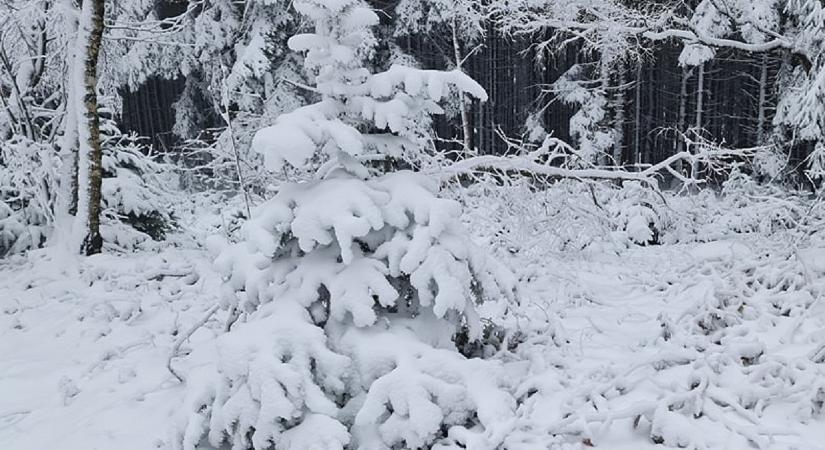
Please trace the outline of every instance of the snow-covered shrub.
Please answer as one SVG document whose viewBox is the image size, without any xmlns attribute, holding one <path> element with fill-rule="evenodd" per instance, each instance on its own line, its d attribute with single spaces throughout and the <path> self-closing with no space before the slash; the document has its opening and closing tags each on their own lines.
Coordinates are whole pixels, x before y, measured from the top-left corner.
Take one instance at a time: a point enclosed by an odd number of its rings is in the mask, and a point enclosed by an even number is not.
<svg viewBox="0 0 825 450">
<path fill-rule="evenodd" d="M 261 95 L 250 93 L 243 94 L 233 89 L 232 81 L 227 78 L 221 86 L 223 105 L 226 109 L 221 109 L 222 128 L 200 130 L 194 138 L 191 133 L 177 130 L 176 134 L 187 137 L 176 158 L 178 163 L 186 168 L 186 176 L 182 180 L 188 190 L 223 190 L 237 192 L 245 191 L 254 198 L 266 196 L 268 187 L 286 176 L 290 178 L 302 175 L 293 171 L 275 174 L 265 169 L 262 155 L 252 150 L 251 142 L 256 132 L 271 123 L 281 114 L 295 109 L 306 103 L 299 89 L 291 83 L 305 82 L 296 67 L 297 55 L 288 55 L 266 75 L 278 80 L 272 88 L 266 82 Z M 195 102 L 184 94 L 179 101 L 191 104 L 177 104 L 178 117 L 196 108 Z M 265 100 L 261 103 L 254 102 L 244 107 L 233 102 L 241 102 L 252 97 Z M 175 125 L 186 122 L 180 119 Z M 191 87 L 187 82 L 187 90 Z"/>
<path fill-rule="evenodd" d="M 658 244 L 661 231 L 669 225 L 668 220 L 667 207 L 663 202 L 663 196 L 652 188 L 636 181 L 624 181 L 614 197 L 604 201 L 605 207 L 609 210 L 616 228 L 621 234 L 621 238 L 639 245 Z"/>
<path fill-rule="evenodd" d="M 752 159 L 752 166 L 755 174 L 771 181 L 776 180 L 780 181 L 787 170 L 788 163 L 787 157 L 781 153 L 779 148 L 772 146 L 768 146 L 757 150 Z"/>
<path fill-rule="evenodd" d="M 794 251 L 781 241 L 777 245 L 766 245 L 758 250 L 727 242 L 717 242 L 699 245 L 692 250 L 692 266 L 699 266 L 694 279 L 668 287 L 666 293 L 686 300 L 684 309 L 667 322 L 668 333 L 662 337 L 663 352 L 682 355 L 682 360 L 656 369 L 677 374 L 682 383 L 662 397 L 656 409 L 642 414 L 642 420 L 650 421 L 652 441 L 680 447 L 715 448 L 723 442 L 715 430 L 720 424 L 737 434 L 742 446 L 762 447 L 767 445 L 776 431 L 770 426 L 772 408 L 783 408 L 783 416 L 803 423 L 822 415 L 823 369 L 804 356 L 781 357 L 775 354 L 776 346 L 792 340 L 797 327 L 793 325 L 787 333 L 764 334 L 764 323 L 798 323 L 802 317 L 810 313 L 823 286 L 821 278 L 812 278 L 807 255 L 792 256 Z"/>
<path fill-rule="evenodd" d="M 550 253 L 582 250 L 615 230 L 600 202 L 595 202 L 590 188 L 601 190 L 602 187 L 573 180 L 563 180 L 553 183 L 544 183 L 522 178 L 498 184 L 493 180 L 482 178 L 469 186 L 455 189 L 452 193 L 465 205 L 468 225 L 474 227 L 474 234 L 485 240 L 487 245 L 529 258 L 540 258 Z"/>
<path fill-rule="evenodd" d="M 264 156 L 267 169 L 277 173 L 287 165 L 317 171 L 310 181 L 283 184 L 274 198 L 260 206 L 243 228 L 244 241 L 231 245 L 216 240 L 211 244 L 221 251 L 215 264 L 225 277 L 223 303 L 229 313 L 228 332 L 217 339 L 218 356 L 191 373 L 185 414 L 173 440 L 175 445 L 191 450 L 204 438 L 213 446 L 230 445 L 232 449 L 300 448 L 418 448 L 436 445 L 493 448 L 503 440 L 502 425 L 513 410 L 512 398 L 501 388 L 504 380 L 494 362 L 466 358 L 457 351 L 456 340 L 478 341 L 485 333 L 476 305 L 485 300 L 512 300 L 516 286 L 511 274 L 473 245 L 461 225 L 459 203 L 438 197 L 438 183 L 412 171 L 383 172 L 379 162 L 388 158 L 419 159 L 426 131 L 420 118 L 441 111 L 437 104 L 452 88 L 484 98 L 484 90 L 461 72 L 437 72 L 394 66 L 384 73 L 371 74 L 361 65 L 375 44 L 370 29 L 378 17 L 359 0 L 328 2 L 300 0 L 293 5 L 315 23 L 315 33 L 296 35 L 289 42 L 292 48 L 306 53 L 306 67 L 314 76 L 323 100 L 279 117 L 274 125 L 258 132 L 252 143 Z"/>
<path fill-rule="evenodd" d="M 820 202 L 810 203 L 807 193 L 792 191 L 772 183 L 759 183 L 751 176 L 739 170 L 733 170 L 718 192 L 712 189 L 704 189 L 690 196 L 668 196 L 668 202 L 671 206 L 671 226 L 666 229 L 662 237 L 669 242 L 707 242 L 730 237 L 736 234 L 747 233 L 759 233 L 768 236 L 778 233 L 790 233 L 791 237 L 798 235 L 809 235 L 818 229 L 818 225 L 825 216 L 825 209 Z"/>
<path fill-rule="evenodd" d="M 478 234 L 491 246 L 530 258 L 543 258 L 549 253 L 570 251 L 593 250 L 621 251 L 631 246 L 657 244 L 663 236 L 670 239 L 671 229 L 674 225 L 673 215 L 664 200 L 666 195 L 651 186 L 632 181 L 625 182 L 620 186 L 608 183 L 569 179 L 549 180 L 514 179 L 502 182 L 481 178 L 475 184 L 455 190 L 455 195 L 468 209 L 468 217 Z"/>
<path fill-rule="evenodd" d="M 104 115 L 101 123 L 101 131 L 103 151 L 103 169 L 102 194 L 104 222 L 102 232 L 105 241 L 123 248 L 131 248 L 147 239 L 161 240 L 174 225 L 168 199 L 171 191 L 177 188 L 177 179 L 171 166 L 157 161 L 143 153 L 147 148 L 141 145 L 138 137 L 122 134 L 113 121 Z M 109 111 L 102 109 L 105 115 Z"/>
<path fill-rule="evenodd" d="M 105 117 L 101 124 L 103 140 L 103 161 L 104 177 L 102 186 L 103 218 L 102 232 L 105 242 L 121 248 L 131 248 L 141 242 L 151 239 L 162 239 L 173 223 L 167 200 L 169 189 L 175 187 L 176 181 L 171 167 L 157 162 L 143 153 L 144 149 L 136 138 L 122 135 L 112 120 Z M 48 144 L 35 142 L 21 137 L 15 137 L 0 144 L 0 256 L 21 252 L 42 246 L 51 234 L 54 220 L 61 161 L 55 148 Z"/>
<path fill-rule="evenodd" d="M 50 232 L 52 224 L 59 163 L 56 153 L 50 146 L 34 142 L 24 138 L 14 138 L 0 143 L 0 257 L 38 247 L 44 243 Z"/>
<path fill-rule="evenodd" d="M 822 428 L 825 366 L 810 349 L 821 345 L 822 294 L 825 282 L 820 243 L 797 251 L 787 238 L 753 234 L 723 241 L 643 250 L 645 274 L 626 255 L 616 259 L 616 264 L 629 266 L 616 272 L 606 270 L 600 261 L 591 271 L 582 271 L 582 262 L 568 254 L 563 268 L 525 290 L 541 289 L 533 317 L 527 319 L 543 326 L 515 350 L 517 355 L 529 362 L 528 374 L 516 390 L 519 421 L 505 441 L 504 449 L 611 447 L 614 442 L 638 440 L 633 448 L 647 448 L 656 443 L 665 448 L 805 448 L 803 427 Z M 603 279 L 619 272 L 638 281 L 631 298 L 648 296 L 660 306 L 652 315 L 650 306 L 634 310 L 626 296 L 590 286 L 582 280 Z M 621 335 L 628 337 L 620 345 L 632 350 L 615 358 L 606 355 L 605 348 Z M 586 290 L 585 308 L 577 312 L 579 290 Z M 649 256 L 666 250 L 667 264 Z M 624 327 L 614 327 L 613 321 L 626 322 Z M 532 307 L 527 295 L 522 305 Z"/>
<path fill-rule="evenodd" d="M 177 164 L 186 168 L 182 180 L 186 188 L 199 191 L 222 190 L 264 195 L 264 191 L 278 175 L 266 171 L 250 144 L 255 132 L 271 123 L 277 116 L 307 103 L 306 97 L 313 94 L 301 87 L 307 82 L 301 75 L 301 58 L 287 47 L 286 42 L 294 31 L 303 26 L 289 0 L 252 0 L 241 6 L 236 0 L 216 0 L 199 4 L 197 9 L 183 13 L 177 26 L 164 30 L 164 39 L 158 40 L 151 30 L 112 29 L 112 40 L 123 46 L 123 55 L 116 55 L 128 62 L 112 68 L 119 87 L 139 88 L 149 77 L 184 80 L 182 92 L 173 106 L 175 117 L 172 133 L 185 141 L 184 149 L 174 155 Z M 162 19 L 154 1 L 142 1 L 121 5 L 117 10 L 122 21 L 131 23 Z M 168 41 L 181 44 L 170 48 Z"/>
<path fill-rule="evenodd" d="M 820 180 L 825 179 L 825 143 L 819 142 L 814 146 L 814 150 L 809 157 L 809 166 L 807 173 L 810 178 L 814 180 Z"/>
</svg>

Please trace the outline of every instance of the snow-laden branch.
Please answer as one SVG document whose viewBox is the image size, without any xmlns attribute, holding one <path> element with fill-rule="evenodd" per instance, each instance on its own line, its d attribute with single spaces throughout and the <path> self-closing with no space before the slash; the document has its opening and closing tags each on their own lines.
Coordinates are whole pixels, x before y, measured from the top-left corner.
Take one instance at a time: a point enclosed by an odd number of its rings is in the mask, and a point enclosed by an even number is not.
<svg viewBox="0 0 825 450">
<path fill-rule="evenodd" d="M 208 322 L 211 317 L 220 309 L 220 305 L 216 304 L 209 308 L 200 319 L 193 324 L 187 331 L 178 337 L 173 346 L 167 359 L 166 367 L 171 374 L 181 382 L 184 382 L 185 376 L 174 368 L 172 364 L 173 359 L 179 356 L 180 348 L 198 329 Z"/>
<path fill-rule="evenodd" d="M 468 175 L 479 171 L 492 170 L 504 172 L 521 172 L 533 175 L 557 178 L 592 179 L 613 180 L 632 180 L 657 185 L 657 176 L 666 171 L 685 184 L 696 184 L 702 181 L 682 174 L 676 166 L 687 164 L 693 166 L 700 163 L 713 167 L 718 166 L 720 162 L 747 158 L 753 155 L 756 149 L 749 148 L 739 149 L 727 149 L 719 147 L 712 147 L 704 143 L 688 142 L 688 150 L 677 153 L 657 163 L 646 167 L 639 171 L 630 171 L 619 168 L 574 168 L 551 165 L 543 161 L 546 155 L 542 152 L 531 152 L 525 155 L 508 156 L 486 155 L 471 157 L 454 163 L 439 172 L 445 180 L 462 175 Z M 550 160 L 556 160 L 558 155 L 551 155 Z"/>
<path fill-rule="evenodd" d="M 446 178 L 467 174 L 482 170 L 496 170 L 508 172 L 526 172 L 537 175 L 564 178 L 618 179 L 628 179 L 642 181 L 646 179 L 641 172 L 616 171 L 604 169 L 570 169 L 547 165 L 524 157 L 514 156 L 483 155 L 465 159 L 457 162 L 440 171 Z"/>
<path fill-rule="evenodd" d="M 521 14 L 508 14 L 505 26 L 512 34 L 532 34 L 549 30 L 554 30 L 572 33 L 582 39 L 588 35 L 621 36 L 628 38 L 643 38 L 652 41 L 661 41 L 675 39 L 720 48 L 731 48 L 751 52 L 765 52 L 781 48 L 800 52 L 796 43 L 788 37 L 775 33 L 770 33 L 771 39 L 760 42 L 751 42 L 714 36 L 692 25 L 690 20 L 667 11 L 658 17 L 652 16 L 645 17 L 620 8 L 608 15 L 588 11 L 597 18 L 592 21 L 584 21 L 577 19 L 563 19 L 555 18 L 550 14 L 532 14 L 525 12 Z"/>
<path fill-rule="evenodd" d="M 780 48 L 794 49 L 795 47 L 792 41 L 784 37 L 778 37 L 762 43 L 752 43 L 731 39 L 714 37 L 695 29 L 691 30 L 674 28 L 658 29 L 654 27 L 634 26 L 628 26 L 613 22 L 595 22 L 589 23 L 574 21 L 565 21 L 550 19 L 539 19 L 526 24 L 516 34 L 527 34 L 552 29 L 574 32 L 578 34 L 596 32 L 609 32 L 629 36 L 635 36 L 645 38 L 654 41 L 660 41 L 672 39 L 678 39 L 691 42 L 698 42 L 713 47 L 724 47 L 737 49 L 750 52 L 765 52 Z"/>
</svg>

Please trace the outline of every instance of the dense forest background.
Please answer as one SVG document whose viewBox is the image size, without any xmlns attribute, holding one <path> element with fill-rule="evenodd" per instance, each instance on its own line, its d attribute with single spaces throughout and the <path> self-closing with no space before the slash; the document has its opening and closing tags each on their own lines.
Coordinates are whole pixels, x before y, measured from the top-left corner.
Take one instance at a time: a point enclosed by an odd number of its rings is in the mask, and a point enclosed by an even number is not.
<svg viewBox="0 0 825 450">
<path fill-rule="evenodd" d="M 644 53 L 629 57 L 610 67 L 603 85 L 597 78 L 595 86 L 604 90 L 607 99 L 606 120 L 616 132 L 615 146 L 620 149 L 620 165 L 649 164 L 659 162 L 682 149 L 682 134 L 692 130 L 709 140 L 737 148 L 754 147 L 766 143 L 772 134 L 780 71 L 790 69 L 792 62 L 787 52 L 776 50 L 758 53 L 723 47 L 714 58 L 696 67 L 680 67 L 679 57 L 684 45 L 676 40 L 649 44 Z M 540 125 L 550 134 L 566 142 L 575 142 L 570 130 L 570 121 L 578 106 L 562 101 L 552 85 L 574 65 L 598 67 L 601 54 L 585 50 L 579 41 L 561 45 L 562 39 L 553 39 L 557 30 L 549 29 L 537 34 L 503 31 L 496 15 L 479 20 L 480 28 L 468 36 L 459 36 L 462 69 L 486 89 L 490 100 L 467 102 L 471 124 L 470 147 L 482 154 L 503 154 L 512 149 L 504 137 L 518 137 L 529 133 L 528 125 Z M 135 91 L 123 91 L 122 128 L 152 138 L 156 146 L 173 151 L 183 142 L 173 131 L 175 123 L 174 105 L 184 91 L 186 76 L 169 79 L 150 77 Z M 398 31 L 410 27 L 410 22 L 400 16 L 399 1 L 374 0 L 369 4 L 381 13 L 380 52 L 401 51 L 422 68 L 443 70 L 456 67 L 453 38 L 448 26 L 434 27 L 419 26 L 409 32 Z M 453 115 L 437 117 L 435 130 L 441 148 L 460 148 L 462 136 L 461 122 Z M 784 141 L 789 153 L 789 168 L 800 173 L 814 146 L 809 142 L 790 142 Z M 201 93 L 203 115 L 198 120 L 206 129 L 223 127 L 221 118 L 209 109 L 208 93 Z M 171 17 L 182 12 L 183 2 L 165 0 L 155 3 L 160 17 Z M 699 0 L 676 3 L 686 15 L 698 5 Z M 537 45 L 552 40 L 550 45 Z"/>
</svg>

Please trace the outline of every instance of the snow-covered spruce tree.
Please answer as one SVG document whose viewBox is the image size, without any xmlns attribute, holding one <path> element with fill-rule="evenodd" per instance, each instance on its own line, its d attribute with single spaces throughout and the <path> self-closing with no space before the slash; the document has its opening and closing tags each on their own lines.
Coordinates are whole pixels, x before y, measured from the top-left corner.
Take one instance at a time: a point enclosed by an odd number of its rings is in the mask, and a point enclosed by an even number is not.
<svg viewBox="0 0 825 450">
<path fill-rule="evenodd" d="M 587 71 L 583 65 L 575 64 L 553 84 L 553 89 L 557 97 L 566 103 L 578 107 L 578 111 L 570 119 L 570 132 L 578 147 L 578 151 L 572 160 L 574 166 L 588 166 L 604 160 L 610 148 L 614 143 L 613 131 L 608 128 L 606 121 L 607 115 L 608 99 L 601 82 L 597 88 L 588 87 L 594 83 L 586 77 Z"/>
<path fill-rule="evenodd" d="M 175 446 L 191 450 L 205 438 L 212 445 L 236 449 L 383 448 L 451 447 L 492 448 L 501 442 L 514 400 L 500 387 L 503 382 L 495 362 L 463 357 L 453 339 L 480 340 L 486 332 L 476 308 L 483 299 L 513 299 L 513 276 L 473 246 L 460 226 L 458 203 L 437 197 L 438 186 L 422 174 L 409 171 L 381 172 L 387 158 L 421 159 L 424 131 L 418 119 L 442 111 L 435 102 L 458 90 L 484 99 L 484 90 L 462 72 L 427 71 L 398 66 L 374 75 L 363 67 L 375 43 L 370 29 L 379 19 L 361 0 L 320 1 L 295 0 L 294 7 L 315 24 L 315 32 L 291 37 L 289 47 L 305 54 L 305 66 L 313 75 L 321 101 L 280 116 L 273 125 L 258 132 L 253 142 L 271 171 L 281 171 L 286 164 L 316 171 L 312 181 L 282 185 L 276 196 L 259 208 L 244 228 L 245 242 L 223 245 L 215 264 L 225 275 L 224 307 L 229 310 L 228 332 L 217 338 L 217 355 L 211 346 L 196 357 L 214 360 L 189 373 L 185 415 L 174 436 Z"/>
</svg>

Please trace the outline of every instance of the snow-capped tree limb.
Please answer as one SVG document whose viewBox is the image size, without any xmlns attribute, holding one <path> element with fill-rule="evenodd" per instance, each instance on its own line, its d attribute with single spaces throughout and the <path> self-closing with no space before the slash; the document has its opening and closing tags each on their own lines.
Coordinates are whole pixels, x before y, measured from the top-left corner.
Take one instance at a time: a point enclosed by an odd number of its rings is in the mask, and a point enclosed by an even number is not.
<svg viewBox="0 0 825 450">
<path fill-rule="evenodd" d="M 632 26 L 624 25 L 614 22 L 590 22 L 564 21 L 549 19 L 541 19 L 529 23 L 516 34 L 524 34 L 533 33 L 548 29 L 552 29 L 571 32 L 575 32 L 580 36 L 589 33 L 604 32 L 608 31 L 628 36 L 635 36 L 645 38 L 654 41 L 662 41 L 672 39 L 678 39 L 693 42 L 698 42 L 709 46 L 733 48 L 750 52 L 767 52 L 778 48 L 797 49 L 792 41 L 784 37 L 779 37 L 763 43 L 752 43 L 731 39 L 713 37 L 696 29 L 662 28 L 655 26 Z M 686 19 L 680 18 L 674 23 L 683 23 L 688 27 Z"/>
<path fill-rule="evenodd" d="M 804 52 L 791 38 L 772 32 L 773 39 L 762 42 L 754 42 L 713 36 L 697 27 L 692 25 L 689 18 L 682 17 L 670 11 L 665 12 L 658 16 L 651 14 L 646 16 L 628 9 L 615 9 L 610 15 L 597 13 L 594 9 L 587 9 L 594 21 L 586 21 L 555 18 L 551 15 L 522 13 L 509 16 L 502 20 L 506 29 L 513 34 L 532 34 L 548 30 L 552 30 L 572 33 L 582 38 L 588 35 L 608 34 L 614 36 L 642 38 L 652 41 L 663 41 L 673 39 L 702 44 L 712 47 L 732 48 L 750 52 L 765 52 L 780 48 L 784 48 L 797 52 Z M 640 22 L 643 25 L 633 25 Z"/>
<path fill-rule="evenodd" d="M 540 152 L 532 152 L 526 155 L 509 156 L 481 155 L 458 161 L 439 171 L 445 181 L 456 176 L 471 174 L 475 172 L 492 170 L 507 172 L 524 173 L 532 175 L 559 178 L 618 180 L 632 180 L 657 185 L 657 177 L 666 171 L 685 184 L 697 184 L 703 181 L 681 174 L 676 168 L 681 163 L 695 164 L 702 163 L 712 167 L 723 161 L 748 158 L 754 154 L 756 148 L 736 149 L 727 149 L 698 142 L 688 141 L 688 150 L 679 152 L 657 163 L 643 168 L 635 172 L 617 168 L 606 168 L 596 167 L 574 168 L 547 164 L 547 155 Z M 559 155 L 551 155 L 550 161 L 557 160 Z"/>
<path fill-rule="evenodd" d="M 216 304 L 209 308 L 200 319 L 193 324 L 187 331 L 178 337 L 173 346 L 168 357 L 166 366 L 169 372 L 182 383 L 185 379 L 184 376 L 175 369 L 172 364 L 172 360 L 178 356 L 180 351 L 180 347 L 201 327 L 220 309 L 220 304 Z"/>
</svg>

